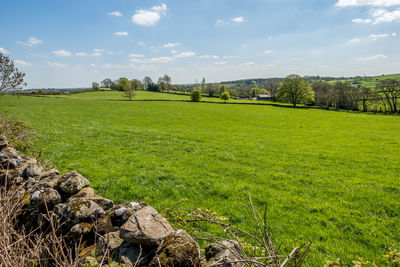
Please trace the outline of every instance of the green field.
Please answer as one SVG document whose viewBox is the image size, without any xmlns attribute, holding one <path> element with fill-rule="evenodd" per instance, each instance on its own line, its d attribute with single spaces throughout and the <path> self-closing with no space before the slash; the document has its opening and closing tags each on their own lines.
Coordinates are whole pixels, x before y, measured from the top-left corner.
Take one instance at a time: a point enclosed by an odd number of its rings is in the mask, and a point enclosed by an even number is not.
<svg viewBox="0 0 400 267">
<path fill-rule="evenodd" d="M 347 82 L 355 86 L 359 85 L 363 87 L 372 88 L 370 89 L 375 89 L 377 85 L 381 82 L 386 79 L 394 79 L 399 80 L 400 78 L 400 74 L 391 74 L 389 75 L 385 75 L 366 77 L 348 78 L 340 79 L 336 79 L 328 82 L 332 84 L 333 84 L 337 82 Z"/>
<path fill-rule="evenodd" d="M 16 116 L 30 124 L 36 136 L 35 151 L 42 147 L 44 156 L 62 172 L 77 170 L 87 177 L 99 194 L 119 202 L 138 200 L 146 202 L 161 211 L 183 198 L 189 199 L 182 206 L 209 208 L 231 219 L 233 223 L 248 229 L 252 226 L 250 212 L 240 207 L 248 204 L 247 195 L 249 190 L 257 207 L 261 208 L 265 200 L 269 205 L 268 217 L 272 235 L 293 245 L 309 240 L 314 241 L 307 265 L 322 266 L 325 260 L 342 258 L 348 263 L 361 256 L 368 259 L 378 259 L 391 248 L 400 248 L 400 116 L 390 116 L 308 109 L 297 109 L 260 105 L 239 105 L 183 102 L 189 97 L 138 91 L 136 99 L 181 100 L 177 101 L 121 101 L 121 92 L 95 92 L 62 97 L 24 97 L 0 96 L 0 111 L 9 116 Z"/>
</svg>

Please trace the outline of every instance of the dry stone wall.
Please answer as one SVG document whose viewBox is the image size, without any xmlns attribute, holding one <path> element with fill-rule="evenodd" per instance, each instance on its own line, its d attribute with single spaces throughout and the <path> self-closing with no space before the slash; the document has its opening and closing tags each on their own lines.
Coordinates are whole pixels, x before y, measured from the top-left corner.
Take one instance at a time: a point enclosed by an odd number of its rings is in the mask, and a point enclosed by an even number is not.
<svg viewBox="0 0 400 267">
<path fill-rule="evenodd" d="M 167 220 L 163 217 L 152 207 L 142 202 L 133 202 L 114 205 L 113 201 L 97 195 L 87 179 L 77 172 L 73 171 L 62 175 L 55 169 L 43 170 L 36 159 L 27 156 L 15 150 L 13 146 L 9 145 L 5 137 L 0 137 L 0 180 L 2 186 L 15 189 L 16 194 L 15 199 L 23 203 L 23 211 L 19 216 L 19 221 L 27 229 L 40 229 L 40 231 L 49 231 L 49 227 L 44 227 L 49 222 L 44 219 L 51 216 L 56 223 L 57 235 L 64 237 L 67 244 L 73 247 L 77 244 L 83 244 L 80 248 L 83 263 L 93 266 L 99 265 L 99 261 L 104 258 L 102 253 L 109 252 L 114 265 L 141 266 L 238 266 L 230 263 L 232 248 L 218 244 L 211 244 L 201 254 L 199 246 L 192 237 L 183 230 L 174 230 Z"/>
</svg>

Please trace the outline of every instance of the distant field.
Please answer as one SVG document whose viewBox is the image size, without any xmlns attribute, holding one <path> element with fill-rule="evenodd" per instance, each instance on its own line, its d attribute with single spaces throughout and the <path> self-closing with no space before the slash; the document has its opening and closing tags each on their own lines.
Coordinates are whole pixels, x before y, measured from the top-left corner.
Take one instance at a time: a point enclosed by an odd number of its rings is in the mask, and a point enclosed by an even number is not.
<svg viewBox="0 0 400 267">
<path fill-rule="evenodd" d="M 77 170 L 87 177 L 99 193 L 118 202 L 138 200 L 146 202 L 161 211 L 183 198 L 188 198 L 183 207 L 209 208 L 229 218 L 232 222 L 248 229 L 252 227 L 251 214 L 240 206 L 247 205 L 247 192 L 251 192 L 255 204 L 260 209 L 266 200 L 269 205 L 268 217 L 272 235 L 293 245 L 298 245 L 307 239 L 314 242 L 307 265 L 322 266 L 325 260 L 341 257 L 349 264 L 360 256 L 369 259 L 378 259 L 390 248 L 400 248 L 400 116 L 371 115 L 358 113 L 286 108 L 263 105 L 229 105 L 175 101 L 103 101 L 108 100 L 127 100 L 118 92 L 94 92 L 62 97 L 22 97 L 0 96 L 0 112 L 18 117 L 30 123 L 36 134 L 36 150 L 43 148 L 44 156 L 62 172 Z M 136 100 L 187 100 L 188 96 L 143 92 L 137 92 Z"/>
<path fill-rule="evenodd" d="M 400 80 L 400 74 L 394 74 L 390 75 L 385 75 L 369 77 L 350 78 L 344 79 L 340 79 L 332 81 L 329 81 L 329 83 L 342 82 L 347 82 L 355 86 L 355 85 L 359 85 L 363 87 L 366 87 L 374 89 L 380 82 L 386 79 L 395 79 Z"/>
</svg>

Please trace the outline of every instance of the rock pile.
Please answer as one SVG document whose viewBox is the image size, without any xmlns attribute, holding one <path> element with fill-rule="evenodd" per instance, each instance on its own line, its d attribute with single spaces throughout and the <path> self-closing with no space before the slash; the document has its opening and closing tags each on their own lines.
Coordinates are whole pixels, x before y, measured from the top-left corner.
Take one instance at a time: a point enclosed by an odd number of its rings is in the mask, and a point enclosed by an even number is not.
<svg viewBox="0 0 400 267">
<path fill-rule="evenodd" d="M 96 195 L 88 180 L 77 172 L 70 172 L 62 175 L 55 169 L 43 170 L 34 158 L 25 156 L 8 144 L 6 138 L 0 136 L 0 181 L 2 186 L 13 187 L 17 189 L 17 198 L 24 204 L 23 212 L 19 217 L 22 224 L 28 229 L 36 229 L 46 223 L 43 215 L 51 216 L 57 224 L 57 234 L 64 237 L 71 246 L 78 243 L 84 244 L 80 251 L 86 251 L 83 261 L 94 267 L 103 257 L 102 252 L 109 251 L 114 264 L 119 267 L 121 263 L 130 266 L 212 266 L 222 261 L 225 266 L 237 266 L 228 264 L 232 245 L 225 249 L 217 244 L 209 245 L 205 252 L 205 259 L 201 260 L 199 246 L 192 237 L 182 230 L 175 231 L 166 219 L 159 214 L 155 209 L 145 203 L 135 202 L 114 205 L 113 201 Z M 49 229 L 42 226 L 40 229 Z"/>
</svg>

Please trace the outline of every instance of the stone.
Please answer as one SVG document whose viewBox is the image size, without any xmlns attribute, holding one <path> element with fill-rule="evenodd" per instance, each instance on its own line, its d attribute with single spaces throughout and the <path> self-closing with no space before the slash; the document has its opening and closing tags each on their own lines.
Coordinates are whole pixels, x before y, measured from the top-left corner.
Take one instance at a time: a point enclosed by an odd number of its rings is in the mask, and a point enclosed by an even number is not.
<svg viewBox="0 0 400 267">
<path fill-rule="evenodd" d="M 30 178 L 31 177 L 36 177 L 40 175 L 41 173 L 41 169 L 38 165 L 34 164 L 30 164 L 23 170 L 22 177 L 26 179 Z"/>
<path fill-rule="evenodd" d="M 164 266 L 179 267 L 195 267 L 200 266 L 200 249 L 198 245 L 193 238 L 189 235 L 183 230 L 178 230 L 168 235 L 167 235 L 161 244 L 158 248 L 155 255 L 149 265 L 149 266 L 154 267 Z"/>
<path fill-rule="evenodd" d="M 77 193 L 70 198 L 73 199 L 77 199 L 77 198 L 81 199 L 90 200 L 94 202 L 100 206 L 103 210 L 107 210 L 113 207 L 114 204 L 112 200 L 103 198 L 103 197 L 96 195 L 93 188 L 89 187 L 86 187 L 82 189 Z"/>
<path fill-rule="evenodd" d="M 141 209 L 135 212 L 120 229 L 120 237 L 129 243 L 152 247 L 157 247 L 166 236 L 174 231 L 173 229 L 166 219 L 161 216 L 155 209 L 149 206 L 146 206 Z"/>
<path fill-rule="evenodd" d="M 48 170 L 41 173 L 39 180 L 40 178 L 40 180 L 48 177 L 58 176 L 59 175 L 59 171 L 58 170 L 53 168 L 53 169 Z"/>
<path fill-rule="evenodd" d="M 60 194 L 55 190 L 52 188 L 47 188 L 39 190 L 33 191 L 31 195 L 30 196 L 30 206 L 42 212 L 46 212 L 48 210 L 52 210 L 56 205 L 62 201 Z"/>
<path fill-rule="evenodd" d="M 111 232 L 104 235 L 105 241 L 106 239 L 107 247 L 111 250 L 109 251 L 113 251 L 117 248 L 121 246 L 124 241 L 119 236 L 119 231 L 114 231 L 116 232 Z"/>
<path fill-rule="evenodd" d="M 145 251 L 139 245 L 131 244 L 127 242 L 124 241 L 121 245 L 112 252 L 112 257 L 115 261 L 119 262 L 128 266 L 144 266 L 148 261 L 146 255 L 149 253 Z"/>
<path fill-rule="evenodd" d="M 70 212 L 68 217 L 73 223 L 74 224 L 81 222 L 92 222 L 96 220 L 98 218 L 105 214 L 104 210 L 98 205 L 94 202 L 93 201 L 79 198 L 75 198 L 77 199 L 71 199 L 67 204 L 71 207 Z"/>
<path fill-rule="evenodd" d="M 210 244 L 205 248 L 206 262 L 203 266 L 212 266 L 235 267 L 239 267 L 243 264 L 238 262 L 234 263 L 234 261 L 241 260 L 240 253 L 240 249 L 238 243 L 235 241 L 230 240 L 230 241 L 225 240 L 220 242 Z"/>
<path fill-rule="evenodd" d="M 131 202 L 127 203 L 120 204 L 112 208 L 106 212 L 106 214 L 99 219 L 97 225 L 97 231 L 102 234 L 110 232 L 118 231 L 120 226 L 122 226 L 134 213 L 143 207 L 148 205 L 144 203 Z"/>
<path fill-rule="evenodd" d="M 90 234 L 93 228 L 93 224 L 84 222 L 82 222 L 73 226 L 70 230 L 68 234 L 68 238 L 73 239 L 78 239 L 82 238 L 82 240 Z"/>
<path fill-rule="evenodd" d="M 59 189 L 68 194 L 75 194 L 79 192 L 82 188 L 90 186 L 90 182 L 80 174 L 77 172 L 73 171 L 65 174 L 59 179 L 59 181 L 58 185 Z"/>
</svg>

